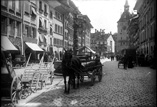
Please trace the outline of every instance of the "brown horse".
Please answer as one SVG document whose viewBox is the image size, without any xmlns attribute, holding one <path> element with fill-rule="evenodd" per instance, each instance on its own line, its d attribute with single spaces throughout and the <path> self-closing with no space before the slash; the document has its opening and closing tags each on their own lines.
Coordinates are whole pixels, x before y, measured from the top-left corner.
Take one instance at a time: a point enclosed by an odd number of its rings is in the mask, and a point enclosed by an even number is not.
<svg viewBox="0 0 157 107">
<path fill-rule="evenodd" d="M 66 51 L 65 49 L 65 52 L 63 56 L 62 64 L 62 68 L 64 81 L 65 89 L 64 93 L 65 93 L 69 94 L 70 90 L 70 86 L 72 82 L 73 83 L 73 87 L 75 90 L 75 77 L 77 77 L 77 88 L 79 88 L 79 83 L 81 68 L 82 67 L 80 59 L 77 57 L 72 55 L 72 52 L 69 50 Z M 66 77 L 69 76 L 68 84 L 68 88 L 67 90 Z"/>
</svg>

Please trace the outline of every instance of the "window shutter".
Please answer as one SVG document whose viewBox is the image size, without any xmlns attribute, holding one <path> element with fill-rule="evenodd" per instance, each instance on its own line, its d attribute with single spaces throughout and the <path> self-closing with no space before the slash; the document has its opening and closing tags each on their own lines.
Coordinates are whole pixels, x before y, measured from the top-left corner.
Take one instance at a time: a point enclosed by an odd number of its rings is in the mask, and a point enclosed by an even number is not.
<svg viewBox="0 0 157 107">
<path fill-rule="evenodd" d="M 16 1 L 12 0 L 12 9 L 15 10 L 15 2 Z"/>
</svg>

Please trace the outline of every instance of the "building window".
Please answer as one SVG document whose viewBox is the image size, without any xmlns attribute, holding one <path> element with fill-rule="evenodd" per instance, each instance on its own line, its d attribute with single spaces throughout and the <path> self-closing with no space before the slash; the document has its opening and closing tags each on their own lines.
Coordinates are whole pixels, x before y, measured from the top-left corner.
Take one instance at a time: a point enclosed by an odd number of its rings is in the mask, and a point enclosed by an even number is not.
<svg viewBox="0 0 157 107">
<path fill-rule="evenodd" d="M 33 26 L 31 32 L 31 37 L 34 38 L 36 38 L 36 30 Z"/>
<path fill-rule="evenodd" d="M 57 33 L 59 33 L 60 29 L 60 26 L 56 26 L 58 27 L 58 29 Z"/>
<path fill-rule="evenodd" d="M 53 34 L 52 29 L 50 26 L 50 34 L 52 35 Z"/>
<path fill-rule="evenodd" d="M 30 13 L 30 6 L 28 1 L 25 1 L 25 12 L 28 16 Z"/>
<path fill-rule="evenodd" d="M 57 34 L 57 24 L 55 24 L 55 31 Z"/>
<path fill-rule="evenodd" d="M 46 46 L 46 38 L 44 36 L 44 43 Z"/>
<path fill-rule="evenodd" d="M 63 20 L 63 18 L 61 14 L 56 11 L 55 12 L 55 18 L 61 21 Z"/>
<path fill-rule="evenodd" d="M 16 0 L 15 4 L 16 2 L 16 11 L 19 12 L 20 12 L 20 1 L 18 0 Z"/>
<path fill-rule="evenodd" d="M 39 1 L 39 10 L 42 10 L 42 1 Z"/>
<path fill-rule="evenodd" d="M 28 34 L 29 30 L 29 26 L 27 25 L 25 25 L 25 36 L 29 37 L 28 36 L 29 32 Z"/>
<path fill-rule="evenodd" d="M 61 27 L 61 34 L 63 34 L 63 27 Z"/>
<path fill-rule="evenodd" d="M 13 1 L 9 0 L 8 2 L 9 6 L 10 9 L 15 10 L 15 1 L 11 0 Z"/>
<path fill-rule="evenodd" d="M 7 18 L 2 16 L 1 17 L 1 33 L 6 34 L 7 34 Z M 2 26 L 3 24 L 3 28 Z"/>
<path fill-rule="evenodd" d="M 42 27 L 42 19 L 39 19 L 39 27 Z"/>
<path fill-rule="evenodd" d="M 10 18 L 9 25 L 10 27 L 9 28 L 10 32 L 8 33 L 13 36 L 14 36 L 15 32 L 15 21 L 11 19 Z"/>
<path fill-rule="evenodd" d="M 16 22 L 16 24 L 17 36 L 20 37 L 21 35 L 21 22 Z"/>
<path fill-rule="evenodd" d="M 50 44 L 52 47 L 52 38 L 50 38 Z"/>
<path fill-rule="evenodd" d="M 54 45 L 56 45 L 56 38 L 54 38 Z"/>
<path fill-rule="evenodd" d="M 44 12 L 47 13 L 47 6 L 48 5 L 44 4 Z"/>
<path fill-rule="evenodd" d="M 53 14 L 51 10 L 50 11 L 50 18 L 52 19 L 53 18 Z"/>
<path fill-rule="evenodd" d="M 47 26 L 47 22 L 48 21 L 44 20 L 45 28 L 46 30 Z"/>
<path fill-rule="evenodd" d="M 8 1 L 6 0 L 1 0 L 1 5 L 7 7 Z"/>
</svg>

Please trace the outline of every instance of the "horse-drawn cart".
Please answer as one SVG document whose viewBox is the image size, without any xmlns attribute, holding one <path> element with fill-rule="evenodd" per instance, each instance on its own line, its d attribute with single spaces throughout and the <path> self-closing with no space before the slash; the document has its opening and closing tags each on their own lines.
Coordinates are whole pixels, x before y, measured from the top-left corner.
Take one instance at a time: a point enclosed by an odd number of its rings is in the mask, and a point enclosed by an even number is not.
<svg viewBox="0 0 157 107">
<path fill-rule="evenodd" d="M 79 55 L 80 60 L 81 58 L 81 63 L 83 66 L 82 72 L 80 73 L 81 77 L 81 81 L 83 82 L 84 81 L 84 77 L 87 76 L 91 79 L 91 85 L 94 85 L 94 83 L 97 75 L 99 83 L 102 79 L 102 73 L 103 75 L 102 70 L 102 66 L 103 66 L 100 61 L 100 57 L 97 56 L 95 59 L 89 60 L 88 59 L 86 56 L 82 56 L 80 57 Z"/>
<path fill-rule="evenodd" d="M 91 85 L 94 85 L 94 83 L 96 79 L 97 76 L 98 78 L 99 83 L 102 79 L 102 74 L 103 76 L 102 70 L 102 66 L 103 66 L 100 61 L 100 57 L 98 55 L 97 56 L 93 50 L 92 53 L 94 55 L 90 56 L 91 54 L 90 52 L 86 53 L 88 52 L 84 52 L 81 54 L 75 56 L 80 59 L 82 68 L 80 69 L 72 67 L 69 68 L 72 69 L 77 72 L 79 73 L 80 77 L 80 81 L 82 82 L 84 81 L 84 77 L 87 76 L 88 76 L 88 79 L 89 77 L 91 81 Z M 62 61 L 57 61 L 55 62 L 54 63 L 54 69 L 55 67 L 54 75 L 62 75 L 63 73 L 62 68 L 62 64 L 61 66 Z M 83 49 L 81 47 L 81 52 L 84 48 L 85 49 L 83 46 Z M 90 50 L 92 49 L 87 48 Z M 80 50 L 79 53 L 81 53 Z M 87 55 L 88 54 L 90 55 Z"/>
<path fill-rule="evenodd" d="M 96 60 L 89 60 L 91 61 L 88 61 L 84 62 L 86 61 L 81 62 L 81 63 L 83 67 L 84 68 L 79 70 L 81 71 L 80 74 L 81 77 L 80 80 L 82 83 L 84 81 L 84 77 L 87 76 L 91 79 L 91 85 L 94 85 L 94 83 L 97 75 L 99 83 L 102 79 L 102 73 L 103 75 L 102 70 L 102 66 L 104 66 L 100 63 L 102 62 L 97 63 Z M 54 64 L 55 68 L 54 75 L 61 76 L 62 74 L 62 70 L 61 61 L 56 62 Z M 84 60 L 86 60 L 85 58 Z M 74 67 L 73 69 L 75 69 Z M 75 71 L 77 71 L 76 69 Z"/>
</svg>

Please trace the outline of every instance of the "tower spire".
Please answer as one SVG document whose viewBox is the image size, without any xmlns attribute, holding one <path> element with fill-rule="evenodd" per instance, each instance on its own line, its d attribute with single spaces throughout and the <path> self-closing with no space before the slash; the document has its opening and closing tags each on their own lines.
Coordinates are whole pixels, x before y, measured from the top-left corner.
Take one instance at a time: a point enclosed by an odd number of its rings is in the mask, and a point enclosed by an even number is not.
<svg viewBox="0 0 157 107">
<path fill-rule="evenodd" d="M 125 7 L 129 7 L 128 2 L 128 0 L 126 0 L 125 5 Z"/>
<path fill-rule="evenodd" d="M 129 11 L 129 7 L 128 0 L 126 0 L 124 7 L 124 11 Z"/>
</svg>

